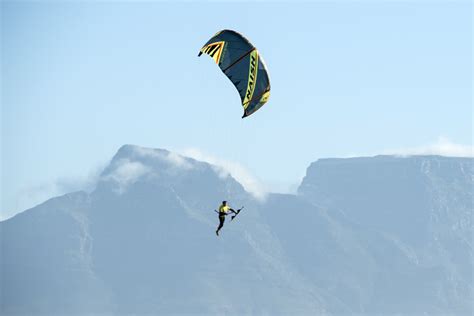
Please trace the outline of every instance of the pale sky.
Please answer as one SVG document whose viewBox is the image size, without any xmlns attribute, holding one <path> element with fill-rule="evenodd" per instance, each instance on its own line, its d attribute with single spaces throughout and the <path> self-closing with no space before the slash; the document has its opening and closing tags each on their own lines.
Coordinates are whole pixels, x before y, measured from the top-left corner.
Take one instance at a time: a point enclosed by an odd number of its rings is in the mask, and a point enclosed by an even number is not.
<svg viewBox="0 0 474 316">
<path fill-rule="evenodd" d="M 290 2 L 248 2 L 232 3 L 210 2 L 51 2 L 1 1 L 1 142 L 2 172 L 0 221 L 51 197 L 90 186 L 95 176 L 123 144 L 168 149 L 225 165 L 251 175 L 268 191 L 287 191 L 295 188 L 309 164 L 319 158 L 394 153 L 439 153 L 457 155 L 472 155 L 472 3 L 468 1 L 384 1 Z M 233 29 L 242 33 L 258 48 L 269 69 L 272 91 L 269 102 L 255 114 L 243 120 L 239 96 L 231 83 L 208 56 L 197 57 L 198 49 L 220 29 Z"/>
</svg>

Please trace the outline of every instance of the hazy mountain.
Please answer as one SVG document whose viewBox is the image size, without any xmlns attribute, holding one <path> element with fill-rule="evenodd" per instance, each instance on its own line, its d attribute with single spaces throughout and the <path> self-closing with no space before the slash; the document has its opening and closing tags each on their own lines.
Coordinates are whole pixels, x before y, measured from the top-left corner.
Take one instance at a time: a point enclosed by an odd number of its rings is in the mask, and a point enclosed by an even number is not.
<svg viewBox="0 0 474 316">
<path fill-rule="evenodd" d="M 363 311 L 382 313 L 387 312 L 442 314 L 470 314 L 473 310 L 473 240 L 473 159 L 424 156 L 405 158 L 380 156 L 372 158 L 330 159 L 319 160 L 311 165 L 298 191 L 300 196 L 323 209 L 339 224 L 345 223 L 351 233 L 342 230 L 340 235 L 358 244 L 347 248 L 352 255 L 340 258 L 339 262 L 356 259 L 361 265 L 357 271 L 343 276 L 343 284 L 351 277 L 363 278 L 353 284 L 352 297 L 362 294 L 363 299 L 355 301 L 365 307 Z M 367 254 L 371 261 L 365 261 Z M 349 265 L 354 269 L 354 261 Z M 333 278 L 327 282 L 335 282 Z"/>
<path fill-rule="evenodd" d="M 473 158 L 417 157 L 401 158 L 386 156 L 364 158 L 319 160 L 311 165 L 296 195 L 270 194 L 265 201 L 257 201 L 232 177 L 217 167 L 166 151 L 127 145 L 121 148 L 103 172 L 93 193 L 77 192 L 54 198 L 1 223 L 1 286 L 0 299 L 2 315 L 103 314 L 119 315 L 184 314 L 274 315 L 373 314 L 472 314 L 473 282 L 472 216 L 473 212 Z M 233 223 L 227 220 L 220 237 L 216 237 L 217 216 L 213 211 L 222 199 L 228 199 L 235 207 L 246 206 Z"/>
</svg>

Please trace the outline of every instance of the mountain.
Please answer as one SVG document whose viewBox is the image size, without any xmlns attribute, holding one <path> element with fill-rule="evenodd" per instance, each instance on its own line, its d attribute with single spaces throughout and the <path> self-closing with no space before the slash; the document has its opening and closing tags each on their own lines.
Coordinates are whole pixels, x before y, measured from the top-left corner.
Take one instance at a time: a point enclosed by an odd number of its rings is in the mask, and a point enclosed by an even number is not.
<svg viewBox="0 0 474 316">
<path fill-rule="evenodd" d="M 86 315 L 215 314 L 238 315 L 254 314 L 283 315 L 411 314 L 472 315 L 473 282 L 472 271 L 473 159 L 430 156 L 405 157 L 381 156 L 368 158 L 324 159 L 312 163 L 296 194 L 269 194 L 264 201 L 254 199 L 233 177 L 218 167 L 164 150 L 125 145 L 117 153 L 102 173 L 93 192 L 75 192 L 54 198 L 0 223 L 1 243 L 1 286 L 0 299 L 2 315 Z M 232 223 L 227 220 L 219 238 L 214 232 L 218 222 L 214 210 L 222 199 L 229 200 L 235 208 L 245 204 L 245 209 Z"/>
<path fill-rule="evenodd" d="M 353 297 L 361 292 L 357 290 L 361 285 L 365 291 L 371 288 L 372 296 L 363 298 L 369 302 L 363 312 L 385 313 L 468 314 L 472 313 L 473 279 L 472 217 L 473 213 L 473 159 L 424 156 L 401 158 L 390 156 L 378 156 L 372 158 L 328 159 L 319 160 L 310 166 L 298 192 L 301 197 L 324 209 L 339 223 L 347 223 L 353 233 L 347 239 L 358 244 L 348 248 L 351 252 L 356 252 L 357 247 L 371 258 L 370 262 L 363 260 L 362 265 L 369 265 L 370 270 L 363 266 L 343 279 L 343 284 L 350 276 L 365 276 L 354 284 Z M 360 252 L 349 256 L 351 260 L 360 258 Z M 348 260 L 347 256 L 336 261 Z"/>
</svg>

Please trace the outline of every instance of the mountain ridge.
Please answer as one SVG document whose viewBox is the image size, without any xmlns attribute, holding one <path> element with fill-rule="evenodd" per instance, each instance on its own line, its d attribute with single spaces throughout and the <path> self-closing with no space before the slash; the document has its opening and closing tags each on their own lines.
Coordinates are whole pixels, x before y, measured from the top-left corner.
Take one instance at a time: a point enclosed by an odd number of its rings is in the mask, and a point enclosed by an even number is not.
<svg viewBox="0 0 474 316">
<path fill-rule="evenodd" d="M 217 167 L 162 150 L 127 145 L 121 147 L 101 174 L 96 188 L 91 193 L 79 191 L 56 197 L 0 223 L 2 240 L 0 311 L 5 315 L 40 314 L 227 314 L 231 315 L 254 314 L 319 314 L 323 315 L 366 314 L 420 314 L 467 315 L 473 312 L 472 251 L 472 159 L 426 157 L 420 158 L 370 158 L 341 160 L 319 160 L 311 164 L 296 194 L 269 194 L 264 201 L 257 200 L 230 175 Z M 236 221 L 227 221 L 219 238 L 214 233 L 218 219 L 213 211 L 224 196 L 234 206 L 246 205 Z M 232 293 L 223 297 L 219 293 Z"/>
</svg>

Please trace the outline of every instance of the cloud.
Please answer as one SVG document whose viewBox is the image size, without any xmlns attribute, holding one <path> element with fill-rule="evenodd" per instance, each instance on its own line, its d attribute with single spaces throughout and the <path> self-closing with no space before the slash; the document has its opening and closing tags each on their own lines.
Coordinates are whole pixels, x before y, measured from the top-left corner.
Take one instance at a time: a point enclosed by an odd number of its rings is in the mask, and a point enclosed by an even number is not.
<svg viewBox="0 0 474 316">
<path fill-rule="evenodd" d="M 394 149 L 387 150 L 383 151 L 383 154 L 398 155 L 402 156 L 423 155 L 436 155 L 454 157 L 474 157 L 474 147 L 471 145 L 466 145 L 458 144 L 454 143 L 445 137 L 440 137 L 436 142 L 426 145 L 417 147 L 413 147 Z"/>
<path fill-rule="evenodd" d="M 26 210 L 40 204 L 49 199 L 55 196 L 63 194 L 58 184 L 55 181 L 54 183 L 44 184 L 38 184 L 27 187 L 19 188 L 10 199 L 11 203 L 7 204 L 6 201 L 2 201 L 2 208 L 0 216 L 0 221 L 8 219 L 16 214 Z"/>
<path fill-rule="evenodd" d="M 245 190 L 251 194 L 257 199 L 261 201 L 265 199 L 268 192 L 267 188 L 253 175 L 243 166 L 236 162 L 222 159 L 206 153 L 196 148 L 189 148 L 181 151 L 182 155 L 201 161 L 203 161 L 217 167 L 216 170 L 220 177 L 224 178 L 230 175 L 240 183 L 241 183 Z"/>
<path fill-rule="evenodd" d="M 62 194 L 78 191 L 83 191 L 90 192 L 95 189 L 96 186 L 101 174 L 105 168 L 106 164 L 105 162 L 99 164 L 84 176 L 78 176 L 62 177 L 56 180 L 54 185 L 58 188 L 58 191 Z"/>
<path fill-rule="evenodd" d="M 135 161 L 131 161 L 128 159 L 120 159 L 115 163 L 114 170 L 102 178 L 104 180 L 110 180 L 114 182 L 118 185 L 118 192 L 119 194 L 123 193 L 130 184 L 132 184 L 138 180 L 138 178 L 147 173 L 151 169 L 140 162 Z"/>
<path fill-rule="evenodd" d="M 91 192 L 95 187 L 102 171 L 107 163 L 99 163 L 89 172 L 84 175 L 78 176 L 60 177 L 55 179 L 53 178 L 48 181 L 43 182 L 21 187 L 12 193 L 11 197 L 2 201 L 2 209 L 0 213 L 0 221 L 5 220 L 19 213 L 36 206 L 54 197 L 60 196 L 70 192 L 82 191 Z"/>
<path fill-rule="evenodd" d="M 136 154 L 143 157 L 150 157 L 164 161 L 173 166 L 185 169 L 191 169 L 192 165 L 182 156 L 176 153 L 163 150 L 158 150 L 144 147 L 134 146 L 133 149 Z"/>
</svg>

